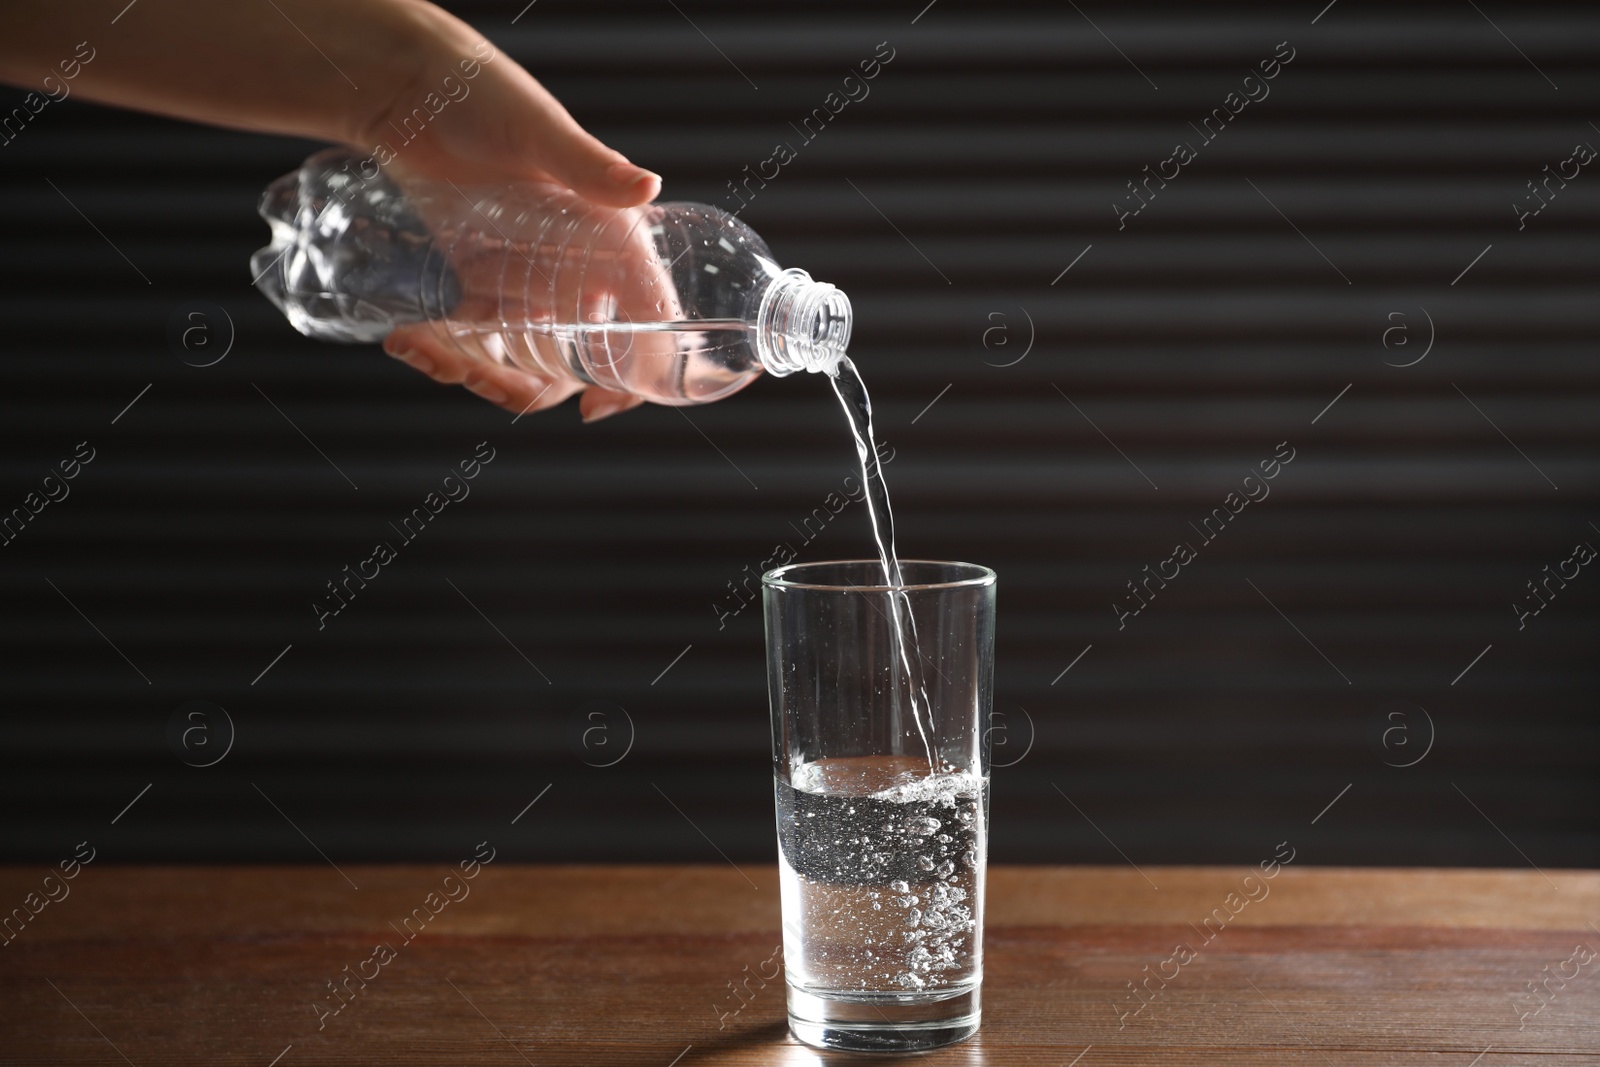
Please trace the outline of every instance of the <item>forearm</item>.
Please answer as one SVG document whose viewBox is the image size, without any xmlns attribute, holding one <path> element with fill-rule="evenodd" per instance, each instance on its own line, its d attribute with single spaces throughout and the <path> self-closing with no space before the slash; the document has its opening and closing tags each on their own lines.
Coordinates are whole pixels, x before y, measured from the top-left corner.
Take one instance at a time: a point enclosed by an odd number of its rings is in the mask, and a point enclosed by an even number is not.
<svg viewBox="0 0 1600 1067">
<path fill-rule="evenodd" d="M 200 122 L 356 143 L 402 90 L 430 66 L 449 64 L 451 54 L 467 54 L 481 36 L 454 17 L 418 0 L 139 0 L 129 8 L 126 0 L 14 0 L 4 8 L 5 33 L 0 34 L 0 80 L 57 96 L 64 92 L 95 101 Z"/>
<path fill-rule="evenodd" d="M 0 0 L 0 80 L 32 90 L 23 105 L 37 114 L 40 95 L 59 100 L 71 96 L 198 122 L 351 144 L 403 184 L 409 175 L 469 183 L 558 182 L 597 204 L 627 208 L 647 202 L 660 190 L 660 179 L 589 134 L 534 77 L 462 21 L 421 0 Z M 474 362 L 422 329 L 391 333 L 385 349 L 441 382 L 460 383 L 519 414 L 561 402 L 570 392 L 500 366 Z M 581 403 L 587 420 L 641 403 L 640 397 L 590 386 Z"/>
</svg>

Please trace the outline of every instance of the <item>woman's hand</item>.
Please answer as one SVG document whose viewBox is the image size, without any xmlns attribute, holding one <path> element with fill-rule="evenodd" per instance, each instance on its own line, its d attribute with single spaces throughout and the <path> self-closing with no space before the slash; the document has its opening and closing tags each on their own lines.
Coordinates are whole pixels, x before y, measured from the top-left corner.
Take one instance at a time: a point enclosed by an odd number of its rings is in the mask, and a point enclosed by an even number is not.
<svg viewBox="0 0 1600 1067">
<path fill-rule="evenodd" d="M 453 101 L 397 150 L 396 161 L 418 176 L 477 184 L 532 180 L 559 182 L 595 203 L 624 208 L 648 202 L 659 192 L 661 180 L 588 134 L 549 92 L 508 56 L 486 49 L 481 33 L 424 0 L 274 0 L 269 4 L 237 4 L 203 0 L 81 0 L 13 0 L 6 8 L 7 33 L 0 36 L 0 80 L 35 89 L 84 41 L 93 49 L 94 59 L 81 65 L 70 90 L 87 99 L 211 124 L 344 142 L 366 153 L 401 140 L 396 131 L 431 91 L 443 95 L 442 82 L 470 58 L 481 64 L 467 95 Z M 459 384 L 515 413 L 550 407 L 583 388 L 576 384 L 540 382 L 516 371 L 475 361 L 439 344 L 427 327 L 410 327 L 393 332 L 383 348 L 438 381 Z M 639 397 L 590 387 L 579 404 L 587 422 L 642 403 Z"/>
<path fill-rule="evenodd" d="M 661 179 L 631 163 L 584 131 L 555 98 L 509 57 L 496 53 L 479 62 L 485 50 L 478 32 L 429 4 L 407 4 L 420 24 L 419 38 L 430 55 L 378 113 L 368 117 L 350 140 L 357 145 L 393 144 L 404 123 L 428 92 L 436 91 L 446 76 L 459 76 L 459 64 L 466 58 L 481 70 L 462 102 L 450 104 L 417 138 L 398 150 L 404 173 L 466 185 L 519 180 L 552 181 L 572 189 L 592 202 L 621 208 L 646 203 L 658 193 Z M 644 402 L 640 397 L 561 379 L 545 380 L 523 371 L 470 358 L 443 341 L 428 323 L 396 328 L 384 342 L 384 351 L 440 382 L 463 385 L 470 391 L 519 415 L 552 407 L 581 391 L 580 411 L 586 421 L 595 421 Z"/>
</svg>

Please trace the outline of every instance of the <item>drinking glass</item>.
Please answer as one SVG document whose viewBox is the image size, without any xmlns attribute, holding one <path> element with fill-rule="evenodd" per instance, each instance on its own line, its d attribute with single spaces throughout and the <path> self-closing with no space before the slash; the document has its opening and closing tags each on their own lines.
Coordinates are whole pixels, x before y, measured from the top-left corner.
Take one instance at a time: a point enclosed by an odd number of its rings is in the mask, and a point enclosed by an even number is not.
<svg viewBox="0 0 1600 1067">
<path fill-rule="evenodd" d="M 788 565 L 763 576 L 789 1026 L 797 1039 L 815 1047 L 864 1051 L 917 1051 L 964 1040 L 979 1028 L 989 780 L 988 722 L 991 709 L 996 574 L 984 567 L 956 562 L 900 561 L 902 584 L 890 587 L 878 559 Z"/>
</svg>

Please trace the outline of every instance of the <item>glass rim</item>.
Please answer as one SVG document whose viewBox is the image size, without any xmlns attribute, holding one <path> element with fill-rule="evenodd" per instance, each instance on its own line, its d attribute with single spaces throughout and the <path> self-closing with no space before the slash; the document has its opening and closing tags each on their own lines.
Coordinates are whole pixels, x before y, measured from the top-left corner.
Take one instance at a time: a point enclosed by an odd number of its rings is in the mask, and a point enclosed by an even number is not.
<svg viewBox="0 0 1600 1067">
<path fill-rule="evenodd" d="M 946 581 L 891 585 L 882 583 L 866 585 L 795 581 L 788 577 L 789 573 L 824 567 L 859 564 L 881 567 L 881 560 L 874 558 L 807 562 L 786 564 L 763 574 L 761 579 L 763 588 L 803 590 L 846 593 L 857 592 L 900 592 L 942 590 L 970 587 L 993 586 L 997 580 L 996 572 L 986 566 L 958 561 L 913 559 L 902 559 L 901 564 L 931 564 L 937 566 L 958 568 L 968 572 L 966 576 Z"/>
</svg>

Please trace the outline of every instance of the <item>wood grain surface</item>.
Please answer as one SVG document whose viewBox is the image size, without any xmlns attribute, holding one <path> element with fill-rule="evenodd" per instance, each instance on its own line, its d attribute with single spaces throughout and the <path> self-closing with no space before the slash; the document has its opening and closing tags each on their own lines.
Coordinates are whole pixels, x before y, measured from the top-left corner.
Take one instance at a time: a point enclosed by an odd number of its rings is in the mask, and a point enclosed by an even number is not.
<svg viewBox="0 0 1600 1067">
<path fill-rule="evenodd" d="M 762 867 L 541 867 L 488 863 L 473 879 L 444 883 L 451 867 L 123 867 L 89 864 L 21 927 L 13 920 L 0 953 L 0 1064 L 393 1064 L 578 1065 L 810 1064 L 855 1058 L 813 1053 L 786 1035 L 781 977 L 736 999 L 729 985 L 759 973 L 780 944 L 776 870 Z M 919 1058 L 930 1064 L 1059 1065 L 1193 1064 L 1460 1065 L 1600 1064 L 1600 956 L 1600 872 L 1323 869 L 1289 867 L 1268 882 L 1243 883 L 1251 868 L 997 868 L 990 871 L 984 1026 L 973 1041 Z M 45 869 L 0 868 L 0 909 L 37 907 Z M 359 969 L 376 976 L 339 1001 L 327 986 Z M 1138 1001 L 1128 984 L 1173 971 Z M 366 965 L 380 941 L 392 947 L 392 960 Z M 1185 964 L 1168 963 L 1180 942 L 1196 950 Z M 401 926 L 420 907 L 429 922 Z"/>
</svg>

